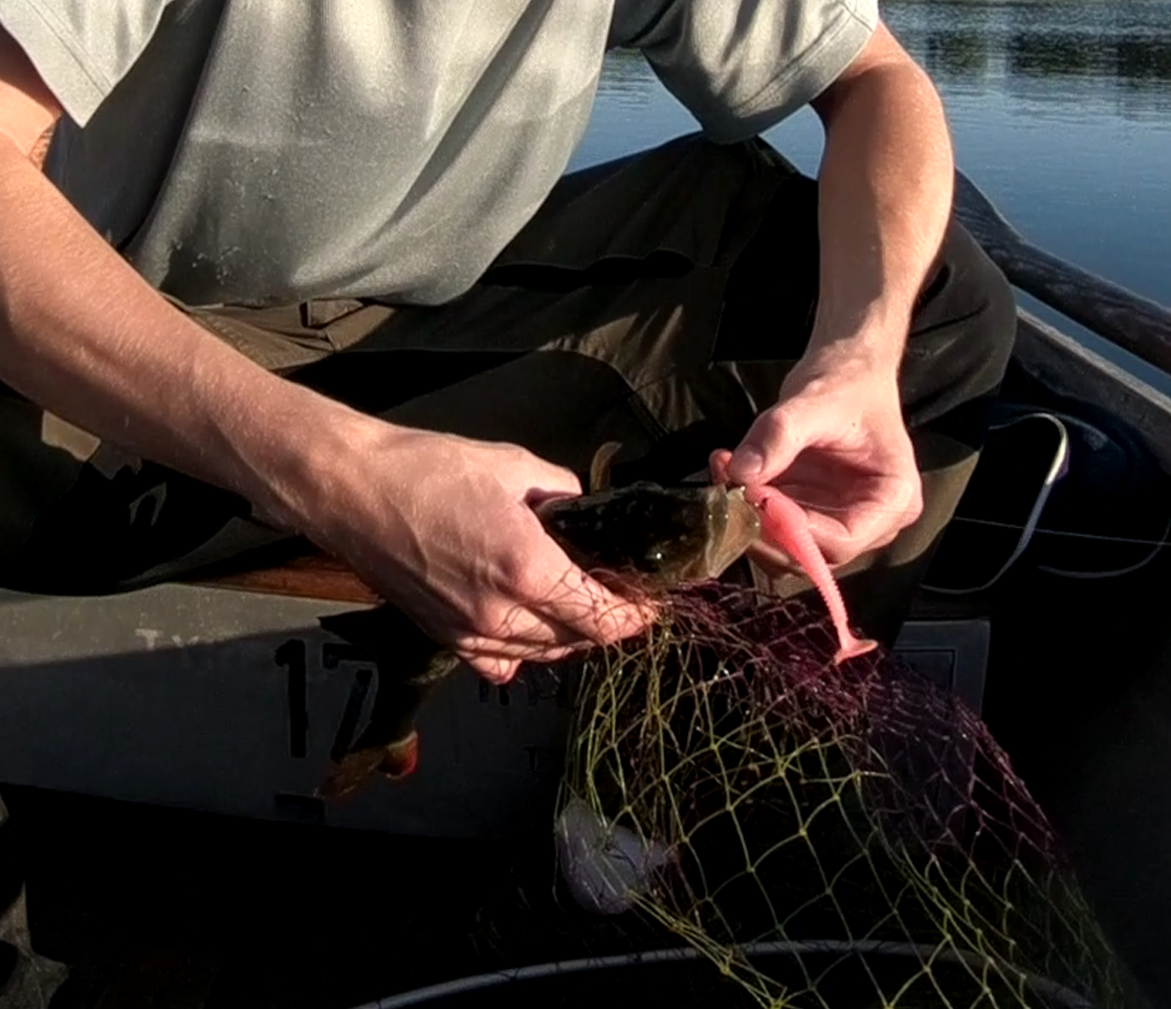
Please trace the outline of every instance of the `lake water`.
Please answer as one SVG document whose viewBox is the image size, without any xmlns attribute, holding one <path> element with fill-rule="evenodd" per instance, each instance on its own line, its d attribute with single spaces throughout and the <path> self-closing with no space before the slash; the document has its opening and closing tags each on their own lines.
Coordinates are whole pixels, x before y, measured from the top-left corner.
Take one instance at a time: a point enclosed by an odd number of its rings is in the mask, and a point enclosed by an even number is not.
<svg viewBox="0 0 1171 1009">
<path fill-rule="evenodd" d="M 944 98 L 959 164 L 1021 233 L 1037 245 L 1156 300 L 1171 305 L 1171 0 L 893 0 L 882 5 L 884 20 L 910 53 L 931 75 Z M 687 111 L 670 96 L 636 54 L 619 53 L 608 60 L 593 121 L 575 160 L 578 165 L 609 158 L 697 128 Z M 815 172 L 821 149 L 821 128 L 807 108 L 765 135 L 805 172 Z M 1112 347 L 1109 354 L 1152 381 L 1154 371 Z M 1025 297 L 1024 304 L 1068 330 L 1085 334 Z M 1171 392 L 1171 381 L 1155 379 L 1155 384 Z"/>
</svg>

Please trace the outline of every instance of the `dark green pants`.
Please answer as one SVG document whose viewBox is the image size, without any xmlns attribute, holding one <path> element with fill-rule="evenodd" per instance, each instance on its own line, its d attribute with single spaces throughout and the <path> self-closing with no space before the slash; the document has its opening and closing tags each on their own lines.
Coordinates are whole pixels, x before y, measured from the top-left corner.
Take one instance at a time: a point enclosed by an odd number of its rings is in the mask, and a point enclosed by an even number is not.
<svg viewBox="0 0 1171 1009">
<path fill-rule="evenodd" d="M 703 468 L 711 448 L 734 447 L 758 412 L 773 403 L 781 381 L 808 341 L 817 299 L 817 187 L 761 141 L 722 147 L 688 136 L 652 150 L 567 176 L 475 288 L 442 307 L 397 307 L 374 300 L 327 300 L 274 308 L 183 308 L 207 328 L 265 366 L 360 408 L 405 424 L 518 443 L 582 472 L 598 444 L 614 438 L 625 445 L 615 474 L 676 481 Z M 244 501 L 72 431 L 23 400 L 0 397 L 0 580 L 6 587 L 65 593 L 109 592 L 170 578 L 273 539 L 276 534 L 253 521 Z M 925 480 L 926 512 L 894 544 L 853 564 L 844 585 L 856 622 L 878 637 L 892 638 L 931 550 L 962 493 L 984 432 L 983 407 L 1003 376 L 1016 324 L 1011 292 L 1000 274 L 960 225 L 952 224 L 916 311 L 899 385 Z M 789 578 L 778 587 L 791 592 L 803 583 Z"/>
</svg>

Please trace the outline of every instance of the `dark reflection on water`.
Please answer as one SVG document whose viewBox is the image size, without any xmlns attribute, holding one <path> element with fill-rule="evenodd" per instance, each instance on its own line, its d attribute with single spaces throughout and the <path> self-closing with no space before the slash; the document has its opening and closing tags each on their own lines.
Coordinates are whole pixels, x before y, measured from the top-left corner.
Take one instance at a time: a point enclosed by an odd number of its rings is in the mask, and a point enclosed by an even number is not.
<svg viewBox="0 0 1171 1009">
<path fill-rule="evenodd" d="M 902 43 L 939 84 L 1008 91 L 1020 88 L 1057 106 L 1080 100 L 1083 93 L 1078 84 L 1092 85 L 1097 101 L 1114 92 L 1145 96 L 1147 110 L 1171 110 L 1171 0 L 1010 0 L 1001 3 L 978 0 L 887 0 L 881 5 L 884 20 Z M 658 84 L 638 53 L 619 52 L 608 58 L 602 94 L 620 101 L 645 99 Z M 1140 112 L 1144 106 L 1130 101 L 1122 111 Z M 1055 86 L 1045 91 L 1032 86 L 1039 81 L 1051 81 Z"/>
<path fill-rule="evenodd" d="M 927 34 L 923 40 L 921 61 L 937 80 L 961 81 L 981 79 L 988 75 L 990 63 L 990 50 L 986 36 L 976 29 L 964 29 L 948 30 L 944 29 Z"/>
<path fill-rule="evenodd" d="M 1075 35 L 1062 36 L 1049 33 L 1022 32 L 1008 39 L 1006 57 L 1009 72 L 1029 76 L 1096 76 L 1116 79 L 1120 82 L 1140 83 L 1143 78 L 1168 79 L 1170 47 L 1157 40 L 1139 37 L 1119 38 L 1102 41 Z"/>
<path fill-rule="evenodd" d="M 1025 237 L 1047 250 L 1171 306 L 1171 94 L 1171 0 L 880 0 L 884 20 L 910 53 L 934 77 L 947 109 L 959 164 Z M 638 53 L 615 53 L 607 59 L 597 110 L 574 163 L 579 165 L 623 154 L 696 128 L 694 120 L 662 88 Z M 823 138 L 816 118 L 806 109 L 765 135 L 804 171 L 815 172 Z M 1046 309 L 1040 314 L 1153 381 L 1152 373 Z M 1171 377 L 1156 383 L 1171 393 Z"/>
<path fill-rule="evenodd" d="M 987 3 L 976 0 L 893 0 L 882 5 L 885 19 L 899 39 L 938 81 L 962 85 L 1002 83 L 1008 92 L 1023 91 L 1032 99 L 1049 100 L 1060 105 L 1074 97 L 1070 91 L 1036 89 L 1036 81 L 1044 80 L 1060 85 L 1092 84 L 1100 101 L 1113 92 L 1127 98 L 1118 108 L 1122 115 L 1171 110 L 1171 4 L 1161 0 L 1072 0 Z"/>
</svg>

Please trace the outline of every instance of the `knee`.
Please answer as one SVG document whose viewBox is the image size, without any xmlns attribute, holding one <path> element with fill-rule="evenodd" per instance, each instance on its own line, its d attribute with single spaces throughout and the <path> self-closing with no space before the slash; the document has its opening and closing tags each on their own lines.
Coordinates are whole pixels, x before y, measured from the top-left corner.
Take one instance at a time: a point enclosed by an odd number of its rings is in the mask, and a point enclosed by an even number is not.
<svg viewBox="0 0 1171 1009">
<path fill-rule="evenodd" d="M 1016 330 L 1016 307 L 1013 293 L 1004 276 L 966 230 L 953 220 L 948 229 L 935 268 L 916 305 L 900 381 L 905 413 L 910 428 L 929 424 L 947 429 L 963 442 L 977 446 L 982 441 L 990 401 L 998 391 L 1011 356 Z"/>
<path fill-rule="evenodd" d="M 941 261 L 951 277 L 944 308 L 962 334 L 963 357 L 967 363 L 969 390 L 972 395 L 991 394 L 999 388 L 1014 346 L 1017 322 L 1017 307 L 1013 291 L 1005 276 L 966 229 L 954 220 L 950 225 L 941 253 Z"/>
</svg>

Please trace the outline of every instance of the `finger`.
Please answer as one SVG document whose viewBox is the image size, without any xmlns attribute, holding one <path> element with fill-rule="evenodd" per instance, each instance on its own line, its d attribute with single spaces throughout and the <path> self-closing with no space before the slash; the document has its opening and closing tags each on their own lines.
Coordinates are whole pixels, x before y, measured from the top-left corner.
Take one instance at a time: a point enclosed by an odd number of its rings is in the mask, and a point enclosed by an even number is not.
<svg viewBox="0 0 1171 1009">
<path fill-rule="evenodd" d="M 515 677 L 521 666 L 521 660 L 489 656 L 470 655 L 461 657 L 475 672 L 493 684 L 502 685 L 508 683 Z"/>
<path fill-rule="evenodd" d="M 555 652 L 564 653 L 593 646 L 596 642 L 589 637 L 518 603 L 510 608 L 500 619 L 468 626 L 448 636 L 454 651 L 461 655 L 491 655 L 499 658 L 523 661 L 546 659 Z"/>
<path fill-rule="evenodd" d="M 727 470 L 728 479 L 737 484 L 757 484 L 773 480 L 787 469 L 806 446 L 797 411 L 791 408 L 776 407 L 759 415 L 729 460 Z"/>
<path fill-rule="evenodd" d="M 709 455 L 709 466 L 712 482 L 717 485 L 729 483 L 729 465 L 733 453 L 725 449 L 717 449 Z"/>
<path fill-rule="evenodd" d="M 469 656 L 489 656 L 501 659 L 524 661 L 556 661 L 574 652 L 593 647 L 595 643 L 583 637 L 572 638 L 567 634 L 550 635 L 546 640 L 519 639 L 512 636 L 497 637 L 489 635 L 470 633 L 456 639 L 451 649 L 465 659 Z"/>
<path fill-rule="evenodd" d="M 582 649 L 574 648 L 557 648 L 539 652 L 520 658 L 493 650 L 493 645 L 507 650 L 508 646 L 506 642 L 485 642 L 485 649 L 455 653 L 478 674 L 490 682 L 497 684 L 505 684 L 514 679 L 524 662 L 552 663 L 569 657 Z"/>
<path fill-rule="evenodd" d="M 527 584 L 509 585 L 509 594 L 516 602 L 501 604 L 494 617 L 483 613 L 457 637 L 456 650 L 471 653 L 493 652 L 504 658 L 542 660 L 554 649 L 577 649 L 610 643 L 643 631 L 657 616 L 656 608 L 648 601 L 623 599 L 570 563 L 551 539 L 549 545 L 556 558 L 559 554 L 562 565 L 561 572 L 534 582 L 532 573 Z M 539 558 L 532 559 L 531 571 L 550 570 Z"/>
<path fill-rule="evenodd" d="M 530 484 L 530 488 L 525 495 L 524 502 L 533 508 L 542 501 L 551 498 L 580 496 L 583 492 L 580 479 L 571 469 L 553 463 L 522 449 L 524 459 L 531 465 L 523 479 Z"/>
<path fill-rule="evenodd" d="M 493 592 L 497 600 L 475 613 L 468 613 L 452 622 L 453 612 L 440 604 L 421 617 L 425 630 L 486 676 L 499 677 L 514 675 L 516 664 L 522 661 L 553 661 L 580 649 L 610 644 L 643 631 L 656 617 L 656 607 L 648 601 L 624 600 L 573 565 L 550 538 L 547 550 L 541 549 L 526 567 L 527 581 L 496 586 Z M 535 572 L 552 570 L 556 572 L 535 581 Z M 552 553 L 552 562 L 538 555 Z M 560 571 L 554 566 L 560 559 Z"/>
<path fill-rule="evenodd" d="M 416 611 L 412 616 L 423 631 L 433 639 L 478 668 L 488 658 L 517 661 L 551 661 L 577 650 L 594 646 L 594 640 L 543 616 L 520 602 L 501 602 L 498 607 L 475 613 L 463 612 L 461 608 L 453 609 L 439 600 L 429 600 L 421 611 Z"/>
<path fill-rule="evenodd" d="M 574 640 L 586 639 L 595 644 L 608 644 L 642 631 L 657 617 L 656 609 L 649 599 L 623 597 L 576 565 L 542 525 L 535 514 L 527 516 L 530 536 L 522 554 L 523 563 L 511 569 L 502 591 L 525 605 L 527 609 L 564 637 Z"/>
<path fill-rule="evenodd" d="M 554 590 L 547 595 L 540 605 L 540 612 L 552 624 L 573 637 L 584 638 L 595 644 L 610 644 L 642 632 L 657 616 L 656 606 L 648 599 L 640 600 L 622 598 L 580 569 L 572 565 L 565 569 Z"/>
<path fill-rule="evenodd" d="M 580 496 L 582 492 L 581 482 L 572 471 L 558 467 L 550 467 L 549 472 L 541 482 L 541 486 L 531 489 L 525 494 L 524 503 L 533 509 L 545 501 Z"/>
<path fill-rule="evenodd" d="M 874 500 L 851 502 L 834 515 L 828 515 L 815 509 L 807 509 L 810 532 L 829 563 L 835 565 L 847 563 L 866 552 L 889 544 L 909 522 L 906 511 L 888 508 Z"/>
<path fill-rule="evenodd" d="M 802 569 L 787 552 L 764 540 L 759 540 L 750 545 L 747 552 L 751 559 L 768 574 L 775 577 L 794 573 L 798 574 L 802 573 Z"/>
</svg>

